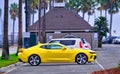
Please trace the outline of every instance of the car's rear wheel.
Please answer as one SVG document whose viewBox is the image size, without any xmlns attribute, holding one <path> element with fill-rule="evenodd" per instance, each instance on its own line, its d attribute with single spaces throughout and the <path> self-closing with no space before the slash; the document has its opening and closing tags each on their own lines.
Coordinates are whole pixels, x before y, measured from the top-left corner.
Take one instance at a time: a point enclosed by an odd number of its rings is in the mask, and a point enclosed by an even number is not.
<svg viewBox="0 0 120 74">
<path fill-rule="evenodd" d="M 85 64 L 86 64 L 86 63 L 88 59 L 88 58 L 85 54 L 81 53 L 77 55 L 75 59 L 75 61 L 78 62 L 76 63 L 81 65 Z"/>
<path fill-rule="evenodd" d="M 39 56 L 34 54 L 35 55 L 31 55 L 28 60 L 29 64 L 33 66 L 37 66 L 38 65 L 41 63 L 41 60 Z"/>
</svg>

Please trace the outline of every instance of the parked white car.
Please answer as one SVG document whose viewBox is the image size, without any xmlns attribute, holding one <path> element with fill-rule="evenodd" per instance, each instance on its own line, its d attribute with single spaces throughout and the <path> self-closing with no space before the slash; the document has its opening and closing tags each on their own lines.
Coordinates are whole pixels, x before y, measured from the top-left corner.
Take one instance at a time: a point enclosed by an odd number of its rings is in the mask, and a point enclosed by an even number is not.
<svg viewBox="0 0 120 74">
<path fill-rule="evenodd" d="M 114 38 L 112 43 L 116 44 L 120 44 L 120 37 L 116 37 L 115 40 Z"/>
<path fill-rule="evenodd" d="M 83 38 L 60 38 L 58 39 L 53 39 L 48 42 L 51 43 L 59 43 L 64 45 L 68 47 L 69 48 L 80 48 L 87 49 L 91 49 L 91 47 L 90 43 L 89 43 Z"/>
</svg>

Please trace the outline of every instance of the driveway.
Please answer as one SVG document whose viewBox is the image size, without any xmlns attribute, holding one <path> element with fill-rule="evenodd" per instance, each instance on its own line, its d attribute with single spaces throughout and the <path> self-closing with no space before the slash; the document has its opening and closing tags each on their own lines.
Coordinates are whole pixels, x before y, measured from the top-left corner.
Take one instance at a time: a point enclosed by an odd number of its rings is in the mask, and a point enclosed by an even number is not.
<svg viewBox="0 0 120 74">
<path fill-rule="evenodd" d="M 102 69 L 106 69 L 114 67 L 117 67 L 119 62 L 120 62 L 120 45 L 110 44 L 104 44 L 102 49 L 100 51 L 100 48 L 97 52 L 96 50 L 98 56 L 97 59 L 97 60 L 100 65 Z"/>
<path fill-rule="evenodd" d="M 94 71 L 99 70 L 111 68 L 119 66 L 118 65 L 118 63 L 120 59 L 119 56 L 120 58 L 120 45 L 111 45 L 105 44 L 102 49 L 96 49 L 97 57 L 96 62 L 92 63 L 88 63 L 85 65 L 78 65 L 75 63 L 43 63 L 38 66 L 31 66 L 28 64 L 26 64 L 26 63 L 18 67 L 14 67 L 14 68 L 9 70 L 8 73 L 9 74 L 89 74 Z"/>
</svg>

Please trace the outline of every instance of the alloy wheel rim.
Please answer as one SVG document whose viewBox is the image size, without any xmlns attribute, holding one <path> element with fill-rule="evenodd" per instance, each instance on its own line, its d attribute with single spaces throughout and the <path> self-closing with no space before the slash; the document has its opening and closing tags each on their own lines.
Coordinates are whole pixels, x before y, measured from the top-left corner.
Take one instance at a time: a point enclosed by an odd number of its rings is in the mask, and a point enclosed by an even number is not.
<svg viewBox="0 0 120 74">
<path fill-rule="evenodd" d="M 35 56 L 31 56 L 29 61 L 30 63 L 30 64 L 34 65 L 38 65 L 40 61 L 38 56 L 34 55 Z"/>
<path fill-rule="evenodd" d="M 80 64 L 85 64 L 87 60 L 87 57 L 83 54 L 79 54 L 77 57 L 77 62 Z"/>
</svg>

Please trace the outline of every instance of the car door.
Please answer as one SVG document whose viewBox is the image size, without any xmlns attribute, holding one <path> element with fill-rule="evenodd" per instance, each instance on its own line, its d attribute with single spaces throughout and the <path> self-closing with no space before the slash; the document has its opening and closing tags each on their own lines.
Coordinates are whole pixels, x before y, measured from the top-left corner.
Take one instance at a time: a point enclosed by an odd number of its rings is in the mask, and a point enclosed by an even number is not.
<svg viewBox="0 0 120 74">
<path fill-rule="evenodd" d="M 64 47 L 60 45 L 54 44 L 50 45 L 49 44 L 49 49 L 47 49 L 47 51 L 45 55 L 45 59 L 46 58 L 48 62 L 66 62 L 70 61 L 71 55 L 72 53 Z"/>
</svg>

